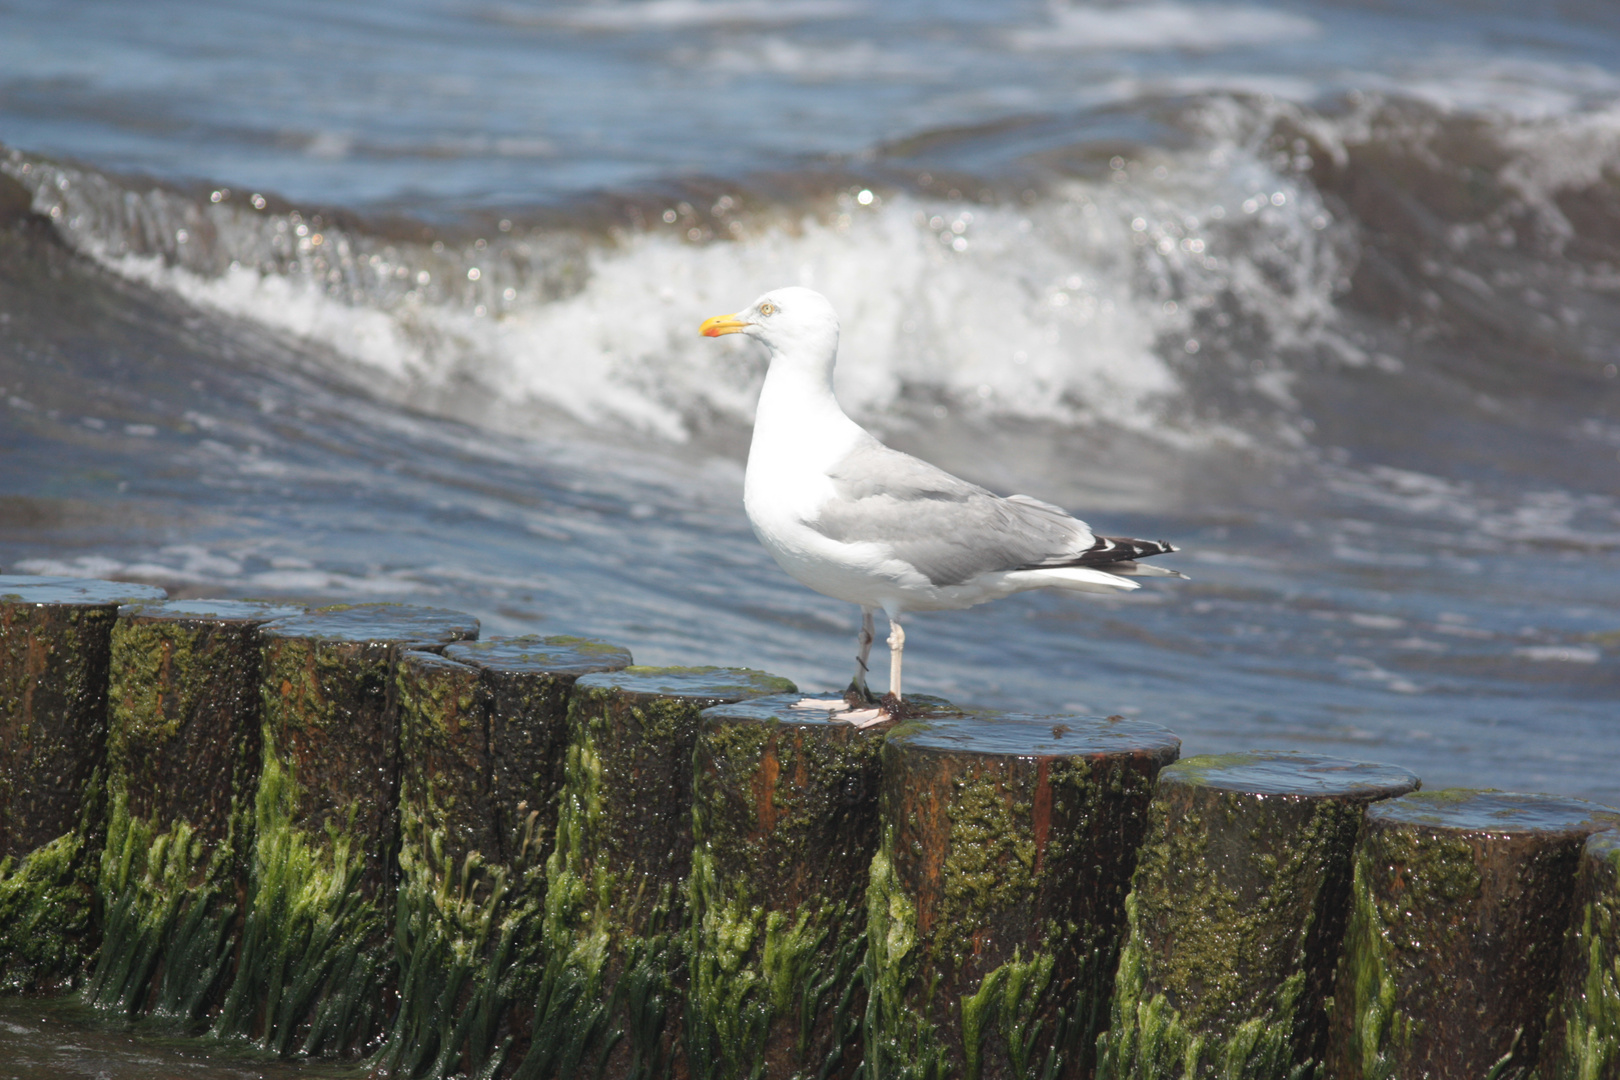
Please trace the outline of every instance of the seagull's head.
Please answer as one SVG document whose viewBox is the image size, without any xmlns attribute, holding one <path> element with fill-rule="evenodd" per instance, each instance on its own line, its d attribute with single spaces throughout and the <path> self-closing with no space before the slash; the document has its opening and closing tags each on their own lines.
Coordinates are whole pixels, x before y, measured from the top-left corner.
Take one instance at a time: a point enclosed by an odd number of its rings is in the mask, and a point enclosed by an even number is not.
<svg viewBox="0 0 1620 1080">
<path fill-rule="evenodd" d="M 748 308 L 733 314 L 710 318 L 701 325 L 700 331 L 704 336 L 713 337 L 736 333 L 745 334 L 765 344 L 774 356 L 791 356 L 830 362 L 838 347 L 839 323 L 833 307 L 824 296 L 808 288 L 792 286 L 773 290 L 760 297 Z"/>
</svg>

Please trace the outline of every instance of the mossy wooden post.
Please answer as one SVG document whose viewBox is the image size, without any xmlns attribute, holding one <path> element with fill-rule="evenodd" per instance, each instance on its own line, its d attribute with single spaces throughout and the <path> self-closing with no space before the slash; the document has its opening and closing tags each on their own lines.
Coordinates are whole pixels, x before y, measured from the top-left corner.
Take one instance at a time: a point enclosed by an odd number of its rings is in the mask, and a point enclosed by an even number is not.
<svg viewBox="0 0 1620 1080">
<path fill-rule="evenodd" d="M 301 607 L 252 602 L 185 600 L 125 605 L 112 632 L 109 690 L 107 842 L 101 858 L 97 885 L 103 916 L 102 943 L 86 990 L 89 1001 L 128 1017 L 150 1012 L 193 1025 L 215 1006 L 235 944 L 239 894 L 246 894 L 253 807 L 260 764 L 260 626 L 273 619 L 301 614 Z"/>
<path fill-rule="evenodd" d="M 540 974 L 536 955 L 545 883 L 544 865 L 554 831 L 569 692 L 579 675 L 622 669 L 632 662 L 628 651 L 584 638 L 532 636 L 453 644 L 439 654 L 406 651 L 398 667 L 401 761 L 399 882 L 394 944 L 400 973 L 400 998 L 381 1063 L 391 1076 L 495 1076 L 510 1055 L 527 1047 L 529 1015 Z"/>
<path fill-rule="evenodd" d="M 104 836 L 104 783 L 108 676 L 111 634 L 120 602 L 162 599 L 164 591 L 153 587 L 83 579 L 0 575 L 0 990 L 53 991 L 75 985 L 95 945 L 91 914 L 96 866 Z"/>
<path fill-rule="evenodd" d="M 1352 910 L 1338 973 L 1328 1075 L 1348 1079 L 1425 1076 L 1440 1080 L 1522 1076 L 1535 1065 L 1553 999 L 1580 854 L 1589 835 L 1620 824 L 1620 811 L 1575 799 L 1463 789 L 1410 794 L 1370 807 L 1356 851 Z"/>
<path fill-rule="evenodd" d="M 1414 791 L 1419 780 L 1404 768 L 1289 752 L 1256 752 L 1185 758 L 1158 774 L 1148 832 L 1127 902 L 1128 934 L 1117 973 L 1110 1031 L 1102 1041 L 1098 1074 L 1107 1080 L 1161 1080 L 1164 1076 L 1282 1080 L 1313 1075 L 1326 1050 L 1328 1000 L 1348 912 L 1353 850 L 1367 804 Z"/>
<path fill-rule="evenodd" d="M 393 973 L 388 933 L 396 823 L 398 736 L 394 666 L 408 647 L 440 645 L 477 636 L 478 620 L 457 611 L 372 603 L 324 609 L 267 624 L 261 631 L 262 764 L 255 804 L 249 895 L 236 970 L 215 1028 L 221 1035 L 246 1036 L 277 1053 L 339 1054 L 356 1052 L 382 1033 L 384 996 Z"/>
<path fill-rule="evenodd" d="M 689 894 L 691 934 L 686 1028 L 689 1069 L 697 1080 L 786 1080 L 791 1077 L 848 1077 L 861 1060 L 860 1023 L 866 1001 L 860 971 L 865 949 L 866 886 L 879 837 L 878 808 L 882 744 L 892 722 L 861 728 L 831 718 L 836 710 L 790 693 L 706 709 L 694 764 L 693 852 Z M 957 711 L 941 702 L 909 698 L 907 707 L 923 714 L 951 715 Z"/>
<path fill-rule="evenodd" d="M 1620 1080 L 1620 831 L 1606 831 L 1589 836 L 1583 848 L 1574 891 L 1571 924 L 1565 940 L 1557 998 L 1538 1073 L 1539 1080 Z"/>
<path fill-rule="evenodd" d="M 910 723 L 890 733 L 883 750 L 882 842 L 872 865 L 868 895 L 868 1002 L 864 1069 L 873 1080 L 905 1077 L 920 1080 L 1089 1076 L 1095 1033 L 1105 1020 L 1128 889 L 1157 773 L 1176 758 L 1180 741 L 1163 727 L 1120 719 L 991 715 Z"/>
<path fill-rule="evenodd" d="M 522 1078 L 571 1077 L 605 1063 L 608 1077 L 664 1077 L 675 1068 L 682 1018 L 679 996 L 685 983 L 684 897 L 692 859 L 691 803 L 693 754 L 702 709 L 795 689 L 789 681 L 750 669 L 630 667 L 617 673 L 585 675 L 576 682 L 569 710 L 569 733 L 554 849 L 548 860 L 543 934 L 547 960 L 536 1002 L 531 1046 L 518 1075 Z"/>
</svg>

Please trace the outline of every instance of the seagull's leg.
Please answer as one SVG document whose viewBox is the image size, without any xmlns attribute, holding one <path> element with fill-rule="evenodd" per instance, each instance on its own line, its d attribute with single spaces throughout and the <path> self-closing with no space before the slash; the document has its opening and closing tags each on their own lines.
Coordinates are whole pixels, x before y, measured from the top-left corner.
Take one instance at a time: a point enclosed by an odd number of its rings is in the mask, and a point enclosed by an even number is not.
<svg viewBox="0 0 1620 1080">
<path fill-rule="evenodd" d="M 866 676 L 869 672 L 868 658 L 875 638 L 874 619 L 874 611 L 872 607 L 862 606 L 862 627 L 857 638 L 857 668 L 853 679 L 846 693 L 846 698 L 851 708 L 865 708 L 876 699 L 868 687 Z"/>
<path fill-rule="evenodd" d="M 884 708 L 893 716 L 897 716 L 902 708 L 902 664 L 905 635 L 902 627 L 895 614 L 889 613 L 890 632 L 887 641 L 890 652 L 890 672 L 889 691 L 883 700 Z"/>
</svg>

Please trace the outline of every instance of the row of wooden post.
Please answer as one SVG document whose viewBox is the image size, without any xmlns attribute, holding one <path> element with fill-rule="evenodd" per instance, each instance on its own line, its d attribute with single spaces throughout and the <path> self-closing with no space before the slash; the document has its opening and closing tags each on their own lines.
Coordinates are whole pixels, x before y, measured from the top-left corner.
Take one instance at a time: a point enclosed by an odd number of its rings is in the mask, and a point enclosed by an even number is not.
<svg viewBox="0 0 1620 1080">
<path fill-rule="evenodd" d="M 915 719 L 858 730 L 778 677 L 743 669 L 638 668 L 614 645 L 567 637 L 479 640 L 476 620 L 456 612 L 391 604 L 305 609 L 242 601 L 166 600 L 158 590 L 118 583 L 0 576 L 0 982 L 14 992 L 74 992 L 112 1014 L 288 1054 L 364 1056 L 390 1076 L 912 1078 L 1620 1077 L 1620 831 L 1620 812 L 1577 800 L 1470 790 L 1419 792 L 1415 776 L 1393 767 L 1281 752 L 1178 759 L 1180 741 L 1164 728 L 1127 719 L 973 712 L 923 698 Z"/>
</svg>

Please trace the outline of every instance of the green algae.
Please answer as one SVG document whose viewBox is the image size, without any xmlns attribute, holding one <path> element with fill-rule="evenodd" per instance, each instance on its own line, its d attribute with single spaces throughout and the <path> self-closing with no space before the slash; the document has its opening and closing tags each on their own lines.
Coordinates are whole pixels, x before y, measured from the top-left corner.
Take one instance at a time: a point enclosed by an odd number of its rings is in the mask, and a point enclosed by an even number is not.
<svg viewBox="0 0 1620 1080">
<path fill-rule="evenodd" d="M 77 982 L 85 957 L 84 943 L 92 931 L 90 893 L 85 867 L 87 846 L 81 832 L 69 832 L 21 857 L 8 856 L 0 860 L 0 989 L 10 992 L 48 992 L 70 988 Z"/>
<path fill-rule="evenodd" d="M 722 1079 L 751 1076 L 767 1063 L 773 1075 L 807 1077 L 847 1074 L 859 1057 L 859 1022 L 865 1006 L 860 975 L 865 948 L 865 885 L 877 838 L 875 801 L 882 732 L 859 732 L 845 725 L 777 719 L 758 700 L 732 714 L 723 708 L 710 710 L 698 740 L 694 781 L 692 870 L 688 882 L 691 935 L 687 998 L 686 1051 L 693 1077 Z"/>
<path fill-rule="evenodd" d="M 1458 948 L 1467 924 L 1449 914 L 1478 895 L 1481 881 L 1473 847 L 1461 838 L 1430 830 L 1368 829 L 1357 849 L 1352 887 L 1352 908 L 1345 938 L 1335 1011 L 1341 1011 L 1348 1030 L 1341 1044 L 1347 1050 L 1338 1067 L 1363 1080 L 1393 1080 L 1402 1069 L 1404 1054 L 1424 1032 L 1412 1013 L 1426 1011 L 1432 998 L 1449 993 L 1451 988 L 1423 975 L 1424 958 Z"/>
<path fill-rule="evenodd" d="M 1328 1040 L 1331 985 L 1348 914 L 1354 846 L 1368 801 L 1409 791 L 1417 779 L 1392 767 L 1280 752 L 1201 756 L 1178 763 L 1161 774 L 1127 904 L 1127 937 L 1119 959 L 1108 1032 L 1098 1039 L 1099 1075 L 1146 1080 L 1166 1075 L 1283 1080 L 1320 1074 Z"/>
<path fill-rule="evenodd" d="M 994 1080 L 1090 1076 L 1097 1032 L 1106 1023 L 1128 886 L 1157 770 L 1174 757 L 1176 741 L 1160 728 L 1122 729 L 1084 719 L 1073 746 L 1094 748 L 1070 754 L 1031 753 L 1077 731 L 1047 718 L 988 719 L 930 721 L 891 732 L 884 751 L 883 840 L 869 886 L 867 1068 L 891 1076 L 980 1076 Z"/>
<path fill-rule="evenodd" d="M 386 1040 L 375 1061 L 391 1076 L 413 1077 L 465 1076 L 479 1078 L 499 1076 L 512 1047 L 512 1036 L 501 1032 L 501 1020 L 523 993 L 521 966 L 511 962 L 523 925 L 539 915 L 538 907 L 510 905 L 506 868 L 486 866 L 478 852 L 469 852 L 458 862 L 446 856 L 444 830 L 428 828 L 421 817 L 407 809 L 402 815 L 401 881 L 397 891 L 394 939 L 399 975 L 399 1003 Z"/>
<path fill-rule="evenodd" d="M 129 815 L 127 794 L 119 790 L 110 801 L 107 841 L 101 856 L 97 888 L 102 900 L 103 937 L 85 993 L 88 1002 L 131 1018 L 147 1011 L 191 1026 L 202 1020 L 223 978 L 231 953 L 230 929 L 236 913 L 232 870 L 235 862 L 232 842 L 210 846 L 185 822 L 178 820 L 160 834 L 147 820 Z"/>
<path fill-rule="evenodd" d="M 570 740 L 566 750 L 555 843 L 546 863 L 547 885 L 541 936 L 547 959 L 537 990 L 532 1042 L 518 1073 L 525 1077 L 572 1077 L 591 1059 L 601 1063 L 623 1042 L 628 1048 L 632 1077 L 661 1075 L 668 1062 L 663 1036 L 680 942 L 667 930 L 676 898 L 672 883 L 647 876 L 636 857 L 634 812 L 617 821 L 610 811 L 609 794 L 628 797 L 634 811 L 639 773 L 646 767 L 652 785 L 662 773 L 655 755 L 682 741 L 688 746 L 697 709 L 675 699 L 657 699 L 622 709 L 616 692 L 606 689 L 575 696 L 569 712 Z"/>
<path fill-rule="evenodd" d="M 1553 1017 L 1555 1046 L 1546 1053 L 1539 1076 L 1544 1080 L 1611 1080 L 1620 1074 L 1620 846 L 1615 843 L 1620 834 L 1608 833 L 1593 836 L 1584 851 L 1577 887 L 1577 906 L 1565 947 L 1564 978 L 1561 999 Z"/>
<path fill-rule="evenodd" d="M 167 617 L 157 608 L 120 618 L 112 633 L 108 747 L 108 838 L 98 867 L 97 890 L 103 913 L 103 936 L 85 995 L 91 1003 L 131 1018 L 147 1012 L 194 1029 L 216 1005 L 235 946 L 239 888 L 244 888 L 252 823 L 251 794 L 257 773 L 257 690 L 258 660 L 257 623 L 248 618 Z"/>
<path fill-rule="evenodd" d="M 1295 1013 L 1306 976 L 1298 971 L 1280 986 L 1262 1014 L 1242 1021 L 1218 1038 L 1190 1024 L 1162 992 L 1150 993 L 1146 974 L 1147 960 L 1140 935 L 1132 932 L 1120 954 L 1110 1029 L 1098 1038 L 1097 1080 L 1126 1080 L 1133 1077 L 1154 1080 L 1308 1080 L 1320 1074 L 1315 1061 L 1296 1062 L 1294 1044 Z M 1134 893 L 1126 902 L 1129 919 L 1134 926 L 1137 916 L 1137 898 Z"/>
<path fill-rule="evenodd" d="M 403 765 L 399 813 L 401 838 L 394 920 L 394 947 L 399 978 L 398 1003 L 388 1034 L 373 1061 L 392 1077 L 494 1077 L 502 1072 L 517 1040 L 508 1021 L 517 1003 L 530 1001 L 535 990 L 534 925 L 540 920 L 542 887 L 535 814 L 529 814 L 528 831 L 509 862 L 499 856 L 486 795 L 489 787 L 488 710 L 484 708 L 477 670 L 430 654 L 407 654 L 397 675 Z"/>
<path fill-rule="evenodd" d="M 889 852 L 894 848 L 892 829 L 885 829 L 884 843 L 872 861 L 868 894 L 867 952 L 864 975 L 869 996 L 864 1023 L 864 1072 L 868 1080 L 944 1080 L 949 1074 L 949 1054 L 935 1027 L 925 1016 L 933 1004 L 935 980 L 926 979 L 919 1001 L 913 1001 L 911 991 L 920 974 L 922 955 L 916 908 L 895 871 Z"/>
<path fill-rule="evenodd" d="M 353 1053 L 382 1022 L 382 983 L 390 971 L 390 956 L 380 943 L 383 916 L 360 886 L 367 866 L 363 839 L 352 829 L 357 808 L 348 814 L 347 826 L 329 818 L 322 834 L 298 827 L 299 783 L 267 727 L 255 811 L 255 833 L 250 871 L 250 901 L 245 916 L 236 974 L 213 1030 L 222 1037 L 246 1037 L 278 1055 Z"/>
<path fill-rule="evenodd" d="M 15 601 L 0 602 L 0 989 L 48 993 L 77 986 L 96 944 L 97 925 L 93 920 L 95 866 L 104 837 L 106 685 L 110 634 L 117 604 L 28 602 L 26 591 Z"/>
</svg>

